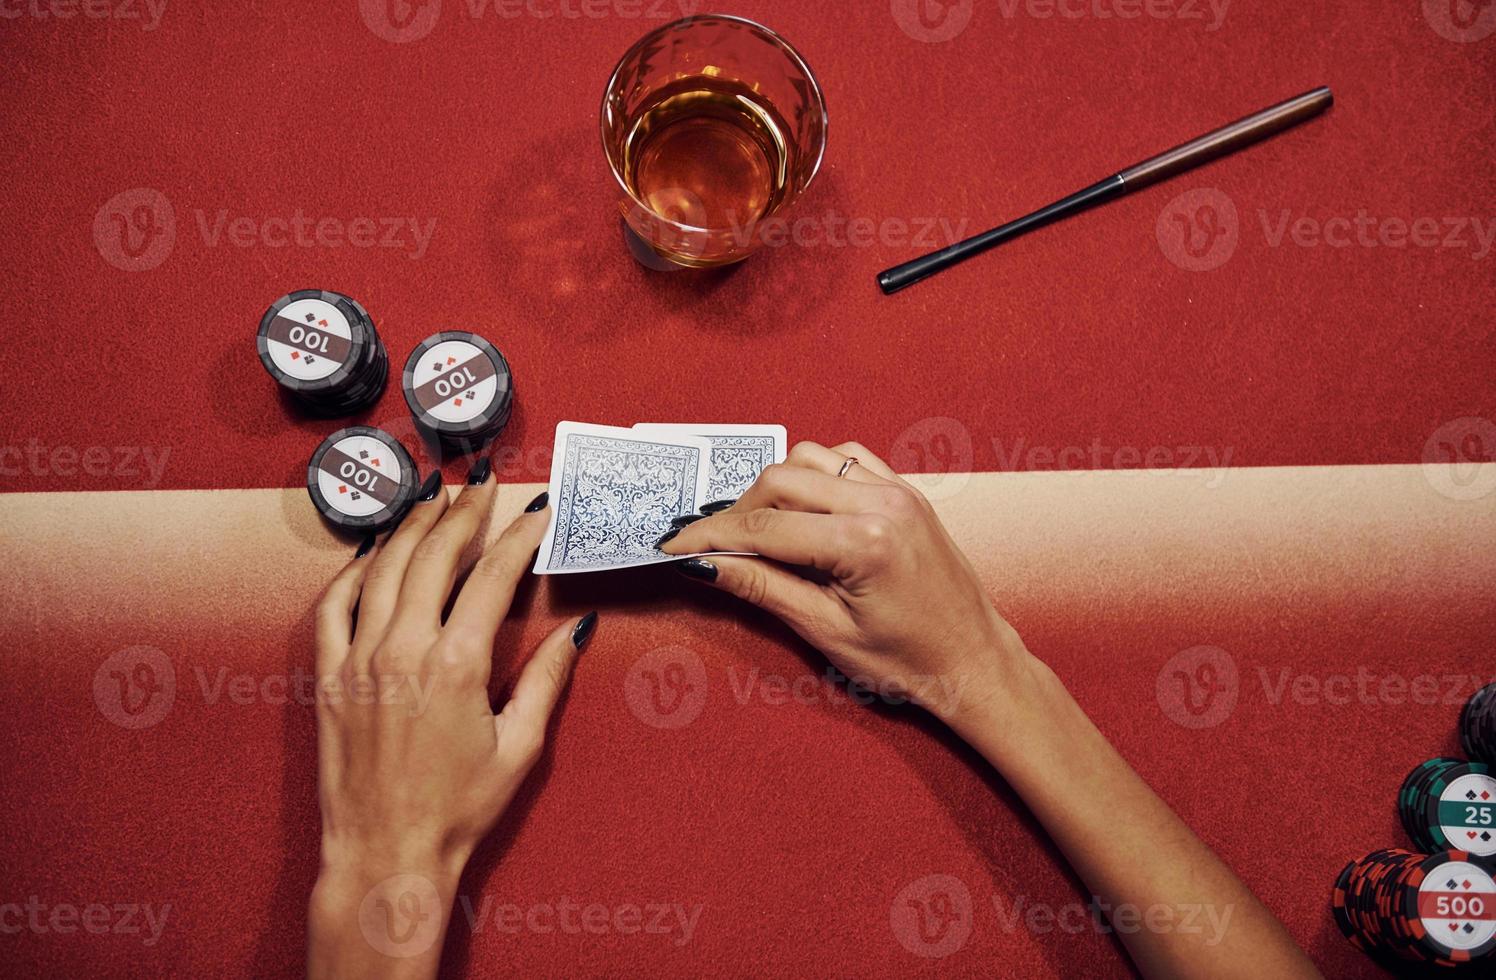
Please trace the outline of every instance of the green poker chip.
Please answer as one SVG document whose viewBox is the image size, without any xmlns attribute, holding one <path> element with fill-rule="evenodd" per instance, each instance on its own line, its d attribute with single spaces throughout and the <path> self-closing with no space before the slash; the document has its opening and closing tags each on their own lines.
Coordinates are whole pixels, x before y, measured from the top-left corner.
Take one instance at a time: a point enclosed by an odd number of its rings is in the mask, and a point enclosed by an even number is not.
<svg viewBox="0 0 1496 980">
<path fill-rule="evenodd" d="M 1443 768 L 1432 778 L 1423 794 L 1423 823 L 1428 829 L 1430 839 L 1446 848 L 1465 851 L 1476 857 L 1488 860 L 1496 856 L 1496 780 L 1485 763 L 1463 763 Z"/>
<path fill-rule="evenodd" d="M 1421 851 L 1430 852 L 1454 849 L 1464 851 L 1483 861 L 1496 860 L 1496 780 L 1487 764 L 1448 758 L 1436 758 L 1423 763 L 1412 771 L 1404 781 L 1398 797 L 1398 810 L 1401 821 L 1410 838 Z"/>
</svg>

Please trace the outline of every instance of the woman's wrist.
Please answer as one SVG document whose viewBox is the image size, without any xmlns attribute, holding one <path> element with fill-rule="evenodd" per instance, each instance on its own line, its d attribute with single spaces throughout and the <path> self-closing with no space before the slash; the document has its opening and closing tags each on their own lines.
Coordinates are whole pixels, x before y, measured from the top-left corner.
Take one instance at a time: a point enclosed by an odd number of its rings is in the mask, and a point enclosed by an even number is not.
<svg viewBox="0 0 1496 980">
<path fill-rule="evenodd" d="M 387 844 L 347 844 L 323 840 L 318 881 L 340 892 L 350 888 L 366 890 L 389 878 L 402 875 L 415 875 L 427 879 L 440 889 L 455 888 L 468 859 L 468 852 L 422 844 L 399 843 Z"/>
<path fill-rule="evenodd" d="M 321 852 L 321 863 L 313 892 L 310 911 L 313 918 L 339 918 L 358 914 L 360 908 L 372 903 L 404 900 L 408 905 L 416 895 L 426 905 L 435 896 L 440 898 L 444 913 L 451 905 L 467 859 L 466 853 L 444 853 L 440 848 L 424 845 L 351 844 L 324 840 Z M 399 891 L 398 895 L 382 896 L 384 890 Z"/>
<path fill-rule="evenodd" d="M 412 851 L 395 857 L 377 848 L 361 861 L 350 850 L 329 861 L 326 853 L 308 907 L 309 975 L 316 978 L 350 976 L 383 978 L 432 977 L 453 909 L 462 867 L 454 861 Z"/>
<path fill-rule="evenodd" d="M 1004 633 L 999 639 L 999 648 L 985 658 L 994 667 L 979 678 L 967 683 L 952 712 L 940 715 L 951 729 L 1001 771 L 1020 763 L 1024 753 L 1039 748 L 1034 734 L 1043 728 L 1046 719 L 1055 719 L 1072 700 L 1067 689 L 1048 666 L 1029 652 L 1015 632 L 1004 624 Z"/>
</svg>

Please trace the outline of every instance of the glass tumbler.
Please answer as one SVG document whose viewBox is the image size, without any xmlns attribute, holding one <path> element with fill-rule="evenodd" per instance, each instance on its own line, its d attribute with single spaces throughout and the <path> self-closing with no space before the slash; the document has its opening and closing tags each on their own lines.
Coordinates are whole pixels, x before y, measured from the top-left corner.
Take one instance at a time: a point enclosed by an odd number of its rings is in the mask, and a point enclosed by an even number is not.
<svg viewBox="0 0 1496 980">
<path fill-rule="evenodd" d="M 766 228 L 773 229 L 815 179 L 825 152 L 828 120 L 821 88 L 803 58 L 778 34 L 752 21 L 725 15 L 701 15 L 666 24 L 638 41 L 623 57 L 608 84 L 602 105 L 601 126 L 605 153 L 621 191 L 620 208 L 628 228 L 647 249 L 670 267 L 713 268 L 741 261 L 763 244 Z"/>
</svg>

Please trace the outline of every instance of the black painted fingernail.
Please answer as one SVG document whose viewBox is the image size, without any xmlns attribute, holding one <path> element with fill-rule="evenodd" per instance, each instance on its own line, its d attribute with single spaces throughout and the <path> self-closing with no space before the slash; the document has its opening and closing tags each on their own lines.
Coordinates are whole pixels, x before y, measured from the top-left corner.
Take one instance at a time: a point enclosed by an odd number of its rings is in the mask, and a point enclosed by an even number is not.
<svg viewBox="0 0 1496 980">
<path fill-rule="evenodd" d="M 355 560 L 365 557 L 374 547 L 377 541 L 377 535 L 371 534 L 364 538 L 355 555 Z"/>
<path fill-rule="evenodd" d="M 691 559 L 674 564 L 675 569 L 681 574 L 687 577 L 708 582 L 715 582 L 718 576 L 718 568 L 713 563 L 699 559 Z"/>
<path fill-rule="evenodd" d="M 700 508 L 701 513 L 706 516 L 712 516 L 730 508 L 738 501 L 734 500 L 725 500 L 708 503 Z"/>
<path fill-rule="evenodd" d="M 698 514 L 681 515 L 670 523 L 673 528 L 683 529 L 701 520 L 706 519 L 706 515 Z"/>
<path fill-rule="evenodd" d="M 535 513 L 544 509 L 548 504 L 549 496 L 548 492 L 542 492 L 525 508 L 524 513 Z"/>
<path fill-rule="evenodd" d="M 672 540 L 681 533 L 684 527 L 673 527 L 668 531 L 656 542 L 655 546 L 656 550 L 662 549 L 664 545 Z"/>
<path fill-rule="evenodd" d="M 438 470 L 430 474 L 421 487 L 418 496 L 418 502 L 429 502 L 434 500 L 442 485 L 442 473 Z"/>
<path fill-rule="evenodd" d="M 595 629 L 598 619 L 598 613 L 593 611 L 581 618 L 572 631 L 571 640 L 576 650 L 581 651 L 589 641 Z"/>
<path fill-rule="evenodd" d="M 492 470 L 491 460 L 485 457 L 477 462 L 470 471 L 467 480 L 468 486 L 479 486 L 487 482 Z"/>
</svg>

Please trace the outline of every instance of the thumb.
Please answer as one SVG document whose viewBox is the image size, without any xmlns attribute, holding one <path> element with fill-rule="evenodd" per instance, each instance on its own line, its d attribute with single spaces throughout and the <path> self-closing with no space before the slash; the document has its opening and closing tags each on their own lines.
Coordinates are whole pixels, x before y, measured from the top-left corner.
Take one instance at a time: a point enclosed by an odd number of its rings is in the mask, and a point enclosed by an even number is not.
<svg viewBox="0 0 1496 980">
<path fill-rule="evenodd" d="M 684 576 L 708 583 L 778 617 L 804 635 L 801 627 L 827 618 L 828 608 L 833 602 L 822 587 L 784 568 L 761 558 L 732 556 L 713 556 L 709 558 L 696 558 L 676 563 L 675 568 Z"/>
</svg>

